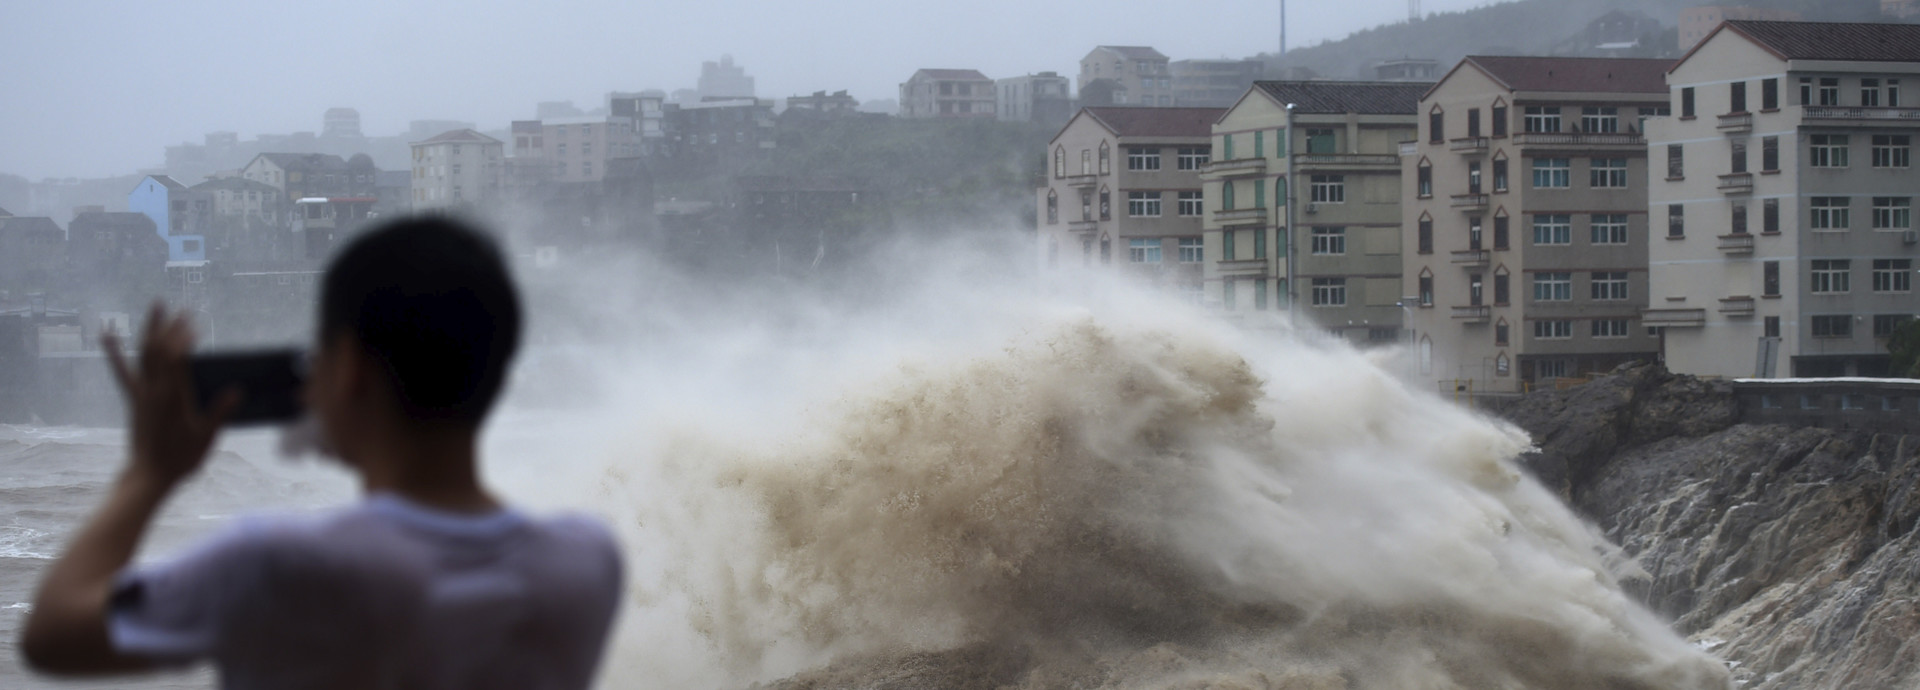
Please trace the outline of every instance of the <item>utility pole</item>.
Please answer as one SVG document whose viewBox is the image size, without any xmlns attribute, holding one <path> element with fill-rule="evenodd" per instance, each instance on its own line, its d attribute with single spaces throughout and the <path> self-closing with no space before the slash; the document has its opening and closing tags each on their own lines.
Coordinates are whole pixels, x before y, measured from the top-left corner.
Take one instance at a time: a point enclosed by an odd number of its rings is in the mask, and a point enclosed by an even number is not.
<svg viewBox="0 0 1920 690">
<path fill-rule="evenodd" d="M 1279 36 L 1279 56 L 1284 57 L 1287 51 L 1286 30 L 1287 19 L 1286 4 L 1286 0 L 1279 0 L 1280 17 Z"/>
</svg>

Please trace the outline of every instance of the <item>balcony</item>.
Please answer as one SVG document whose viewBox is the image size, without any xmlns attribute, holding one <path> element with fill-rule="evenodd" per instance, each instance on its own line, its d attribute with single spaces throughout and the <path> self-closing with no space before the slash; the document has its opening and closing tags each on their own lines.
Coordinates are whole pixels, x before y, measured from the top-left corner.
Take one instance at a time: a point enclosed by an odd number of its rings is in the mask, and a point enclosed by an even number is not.
<svg viewBox="0 0 1920 690">
<path fill-rule="evenodd" d="M 1802 106 L 1802 120 L 1818 120 L 1826 124 L 1842 124 L 1851 123 L 1866 126 L 1883 126 L 1892 122 L 1920 122 L 1920 107 L 1849 107 L 1827 106 Z"/>
<path fill-rule="evenodd" d="M 1488 194 L 1478 193 L 1452 195 L 1450 206 L 1457 209 L 1476 210 L 1483 210 L 1489 206 Z"/>
<path fill-rule="evenodd" d="M 1754 191 L 1754 178 L 1752 173 L 1733 173 L 1719 176 L 1718 190 L 1727 195 L 1750 194 Z"/>
<path fill-rule="evenodd" d="M 1745 112 L 1721 114 L 1718 118 L 1717 130 L 1731 134 L 1751 132 L 1753 125 L 1752 114 Z"/>
<path fill-rule="evenodd" d="M 1223 260 L 1218 263 L 1219 275 L 1226 277 L 1262 277 L 1267 274 L 1269 261 L 1265 259 L 1245 259 L 1243 260 Z"/>
<path fill-rule="evenodd" d="M 1641 135 L 1626 133 L 1534 133 L 1516 134 L 1513 139 L 1516 146 L 1545 146 L 1561 148 L 1598 149 L 1645 149 L 1645 139 Z"/>
<path fill-rule="evenodd" d="M 1203 178 L 1214 179 L 1263 175 L 1266 169 L 1268 161 L 1264 158 L 1246 158 L 1213 162 L 1201 167 L 1200 174 Z"/>
<path fill-rule="evenodd" d="M 1099 221 L 1091 219 L 1073 220 L 1067 223 L 1069 230 L 1075 232 L 1092 232 L 1098 229 Z"/>
<path fill-rule="evenodd" d="M 1397 170 L 1399 163 L 1398 156 L 1385 154 L 1340 154 L 1310 153 L 1295 156 L 1295 165 L 1304 168 L 1392 168 Z"/>
<path fill-rule="evenodd" d="M 1483 249 L 1470 249 L 1468 250 L 1460 250 L 1451 252 L 1451 263 L 1469 269 L 1484 268 L 1490 264 L 1490 251 Z"/>
<path fill-rule="evenodd" d="M 1213 215 L 1215 222 L 1224 225 L 1235 225 L 1258 224 L 1264 223 L 1267 218 L 1267 209 L 1261 208 L 1245 209 L 1215 211 Z"/>
<path fill-rule="evenodd" d="M 1755 248 L 1755 240 L 1753 235 L 1748 233 L 1737 233 L 1718 236 L 1718 248 L 1725 253 L 1732 255 L 1752 254 Z"/>
<path fill-rule="evenodd" d="M 1086 175 L 1078 175 L 1065 177 L 1065 181 L 1068 186 L 1077 188 L 1082 187 L 1091 187 L 1096 185 L 1099 179 L 1097 175 L 1088 174 Z"/>
<path fill-rule="evenodd" d="M 1448 148 L 1452 152 L 1470 155 L 1485 154 L 1489 147 L 1489 139 L 1485 137 L 1469 137 L 1450 140 Z"/>
<path fill-rule="evenodd" d="M 1680 328 L 1705 326 L 1705 310 L 1698 308 L 1689 309 L 1681 308 L 1679 309 L 1647 309 L 1642 312 L 1642 325 L 1649 327 L 1671 327 Z"/>
<path fill-rule="evenodd" d="M 1753 296 L 1733 296 L 1735 297 L 1720 298 L 1718 312 L 1731 316 L 1750 316 L 1755 313 L 1756 301 Z"/>
<path fill-rule="evenodd" d="M 1451 315 L 1453 319 L 1466 323 L 1485 323 L 1490 321 L 1491 307 L 1487 305 L 1473 305 L 1469 306 L 1451 306 Z"/>
</svg>

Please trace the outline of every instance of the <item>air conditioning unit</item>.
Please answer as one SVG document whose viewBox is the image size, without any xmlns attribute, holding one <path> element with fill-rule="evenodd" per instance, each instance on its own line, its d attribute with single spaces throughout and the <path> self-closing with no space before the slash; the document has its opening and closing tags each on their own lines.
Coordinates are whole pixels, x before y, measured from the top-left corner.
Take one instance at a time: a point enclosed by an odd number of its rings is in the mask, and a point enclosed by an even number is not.
<svg viewBox="0 0 1920 690">
<path fill-rule="evenodd" d="M 1902 240 L 1903 244 L 1913 244 L 1920 243 L 1920 231 L 1912 230 L 1907 230 L 1902 233 Z"/>
<path fill-rule="evenodd" d="M 1317 213 L 1317 205 L 1313 203 L 1306 204 L 1304 209 L 1306 213 L 1311 214 Z M 1909 231 L 1910 233 L 1913 231 Z"/>
</svg>

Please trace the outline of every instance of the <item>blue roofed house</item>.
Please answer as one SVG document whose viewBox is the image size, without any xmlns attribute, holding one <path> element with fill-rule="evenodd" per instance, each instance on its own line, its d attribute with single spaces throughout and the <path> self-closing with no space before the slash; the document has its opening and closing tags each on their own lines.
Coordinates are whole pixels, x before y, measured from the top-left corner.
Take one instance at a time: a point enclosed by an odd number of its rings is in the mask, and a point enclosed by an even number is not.
<svg viewBox="0 0 1920 690">
<path fill-rule="evenodd" d="M 211 198 L 208 194 L 190 189 L 167 175 L 147 175 L 128 196 L 128 211 L 144 214 L 154 221 L 155 230 L 169 245 L 169 262 L 198 262 L 203 265 L 206 260 L 205 238 L 202 231 L 212 211 Z"/>
</svg>

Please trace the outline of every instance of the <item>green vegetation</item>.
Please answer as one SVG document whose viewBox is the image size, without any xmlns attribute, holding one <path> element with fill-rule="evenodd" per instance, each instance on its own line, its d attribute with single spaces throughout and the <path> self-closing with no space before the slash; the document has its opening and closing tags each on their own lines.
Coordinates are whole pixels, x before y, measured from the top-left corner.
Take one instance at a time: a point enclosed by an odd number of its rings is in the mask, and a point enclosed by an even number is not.
<svg viewBox="0 0 1920 690">
<path fill-rule="evenodd" d="M 1896 377 L 1913 378 L 1920 378 L 1920 319 L 1910 319 L 1905 321 L 1889 336 L 1887 348 L 1891 356 L 1889 375 Z"/>
</svg>

